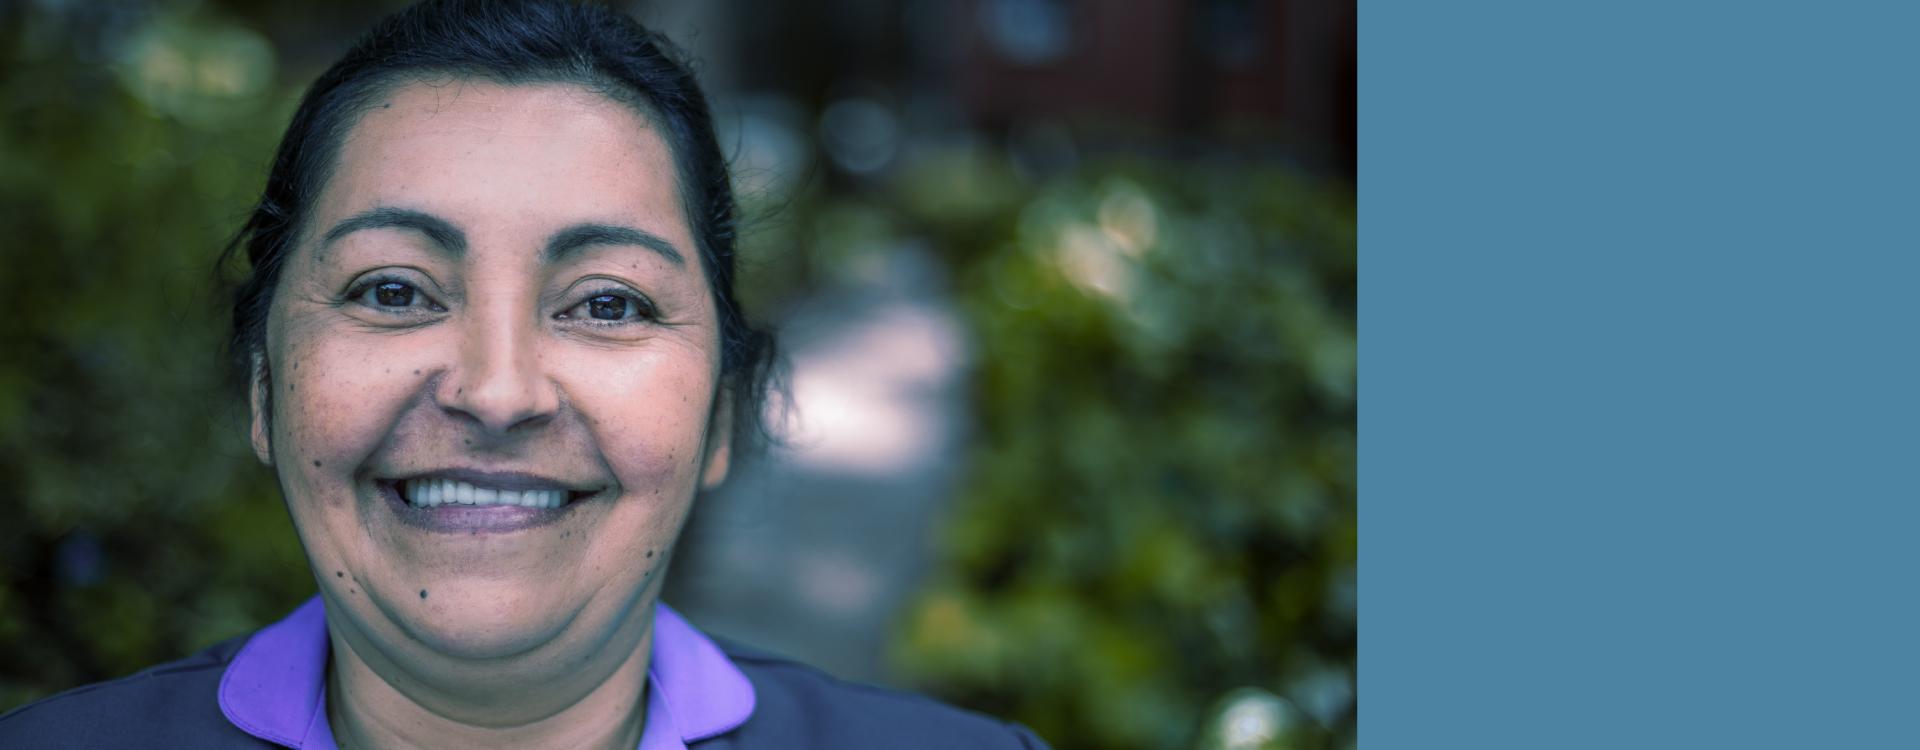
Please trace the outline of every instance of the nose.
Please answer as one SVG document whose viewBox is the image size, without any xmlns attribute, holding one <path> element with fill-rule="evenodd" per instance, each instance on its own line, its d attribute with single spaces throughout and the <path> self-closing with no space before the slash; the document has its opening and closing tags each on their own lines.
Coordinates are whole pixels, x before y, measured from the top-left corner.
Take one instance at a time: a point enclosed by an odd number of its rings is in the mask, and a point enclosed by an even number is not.
<svg viewBox="0 0 1920 750">
<path fill-rule="evenodd" d="M 499 314 L 470 317 L 464 324 L 460 348 L 451 372 L 438 385 L 434 396 L 443 409 L 491 435 L 503 436 L 538 426 L 550 420 L 561 405 L 557 386 L 548 375 L 538 345 L 538 332 L 532 324 L 514 319 L 520 317 L 502 309 Z"/>
</svg>

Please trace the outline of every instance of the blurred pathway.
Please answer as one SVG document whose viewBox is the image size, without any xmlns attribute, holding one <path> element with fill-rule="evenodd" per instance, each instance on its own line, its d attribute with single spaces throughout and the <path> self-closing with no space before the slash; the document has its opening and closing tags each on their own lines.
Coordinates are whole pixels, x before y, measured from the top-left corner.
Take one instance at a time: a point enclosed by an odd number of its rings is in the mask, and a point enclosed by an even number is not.
<svg viewBox="0 0 1920 750">
<path fill-rule="evenodd" d="M 955 487 L 962 455 L 964 338 L 935 263 L 923 250 L 905 247 L 871 257 L 876 266 L 856 288 L 826 290 L 791 316 L 781 331 L 791 370 L 795 412 L 789 442 L 697 506 L 674 564 L 665 599 L 709 632 L 790 656 L 849 679 L 888 683 L 885 658 L 893 617 L 928 569 L 937 541 L 936 523 Z"/>
</svg>

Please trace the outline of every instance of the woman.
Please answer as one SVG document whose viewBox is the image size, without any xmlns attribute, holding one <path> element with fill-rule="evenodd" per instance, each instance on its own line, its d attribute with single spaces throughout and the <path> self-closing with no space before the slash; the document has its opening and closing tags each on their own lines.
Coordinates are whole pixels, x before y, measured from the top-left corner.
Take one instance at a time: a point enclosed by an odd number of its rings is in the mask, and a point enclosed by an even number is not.
<svg viewBox="0 0 1920 750">
<path fill-rule="evenodd" d="M 620 14 L 556 1 L 524 3 L 427 2 L 386 19 L 311 87 L 279 148 L 264 195 L 239 237 L 253 269 L 235 297 L 233 350 L 250 386 L 253 449 L 274 469 L 320 591 L 285 620 L 182 661 L 35 703 L 0 720 L 0 746 L 745 748 L 752 747 L 1039 747 L 1026 730 L 909 696 L 843 684 L 803 667 L 712 642 L 656 600 L 693 498 L 724 480 L 732 458 L 758 435 L 770 341 L 745 323 L 733 294 L 732 194 L 701 91 L 660 39 Z"/>
</svg>

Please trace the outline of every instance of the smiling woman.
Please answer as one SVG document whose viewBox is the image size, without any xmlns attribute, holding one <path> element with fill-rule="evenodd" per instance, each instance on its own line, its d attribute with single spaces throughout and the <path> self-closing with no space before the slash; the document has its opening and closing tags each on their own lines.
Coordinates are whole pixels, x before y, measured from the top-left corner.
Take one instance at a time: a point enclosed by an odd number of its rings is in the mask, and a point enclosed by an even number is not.
<svg viewBox="0 0 1920 750">
<path fill-rule="evenodd" d="M 35 703 L 0 720 L 0 744 L 10 746 L 743 748 L 748 747 L 1034 747 L 1040 742 L 1024 729 L 906 695 L 843 684 L 800 666 L 711 641 L 658 601 L 663 577 L 695 498 L 725 480 L 732 458 L 758 439 L 771 341 L 746 323 L 733 296 L 732 194 L 700 90 L 663 41 L 628 18 L 597 7 L 556 2 L 424 2 L 385 20 L 311 87 L 284 137 L 262 198 L 229 253 L 244 251 L 253 271 L 236 292 L 232 352 L 247 386 L 253 450 L 274 469 L 320 593 L 282 622 L 179 662 Z"/>
</svg>

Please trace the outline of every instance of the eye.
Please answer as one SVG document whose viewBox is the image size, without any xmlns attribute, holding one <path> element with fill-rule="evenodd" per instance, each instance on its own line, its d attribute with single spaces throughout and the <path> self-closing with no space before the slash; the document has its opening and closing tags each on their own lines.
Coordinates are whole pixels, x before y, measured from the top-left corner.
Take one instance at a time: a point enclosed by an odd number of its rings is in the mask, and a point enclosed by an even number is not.
<svg viewBox="0 0 1920 750">
<path fill-rule="evenodd" d="M 379 305 L 391 307 L 410 307 L 416 291 L 409 285 L 398 282 L 387 282 L 377 285 L 373 290 L 374 299 Z"/>
<path fill-rule="evenodd" d="M 591 295 L 572 308 L 558 315 L 557 319 L 575 319 L 605 325 L 629 323 L 656 318 L 653 306 L 644 298 L 628 292 L 604 291 Z"/>
<path fill-rule="evenodd" d="M 602 320 L 620 320 L 626 317 L 628 307 L 626 298 L 613 295 L 602 295 L 589 299 L 586 303 L 590 317 Z"/>
<path fill-rule="evenodd" d="M 415 284 L 396 279 L 383 277 L 367 280 L 354 287 L 347 295 L 348 300 L 383 312 L 402 313 L 427 311 L 436 312 L 444 311 L 443 307 L 433 301 Z"/>
</svg>

